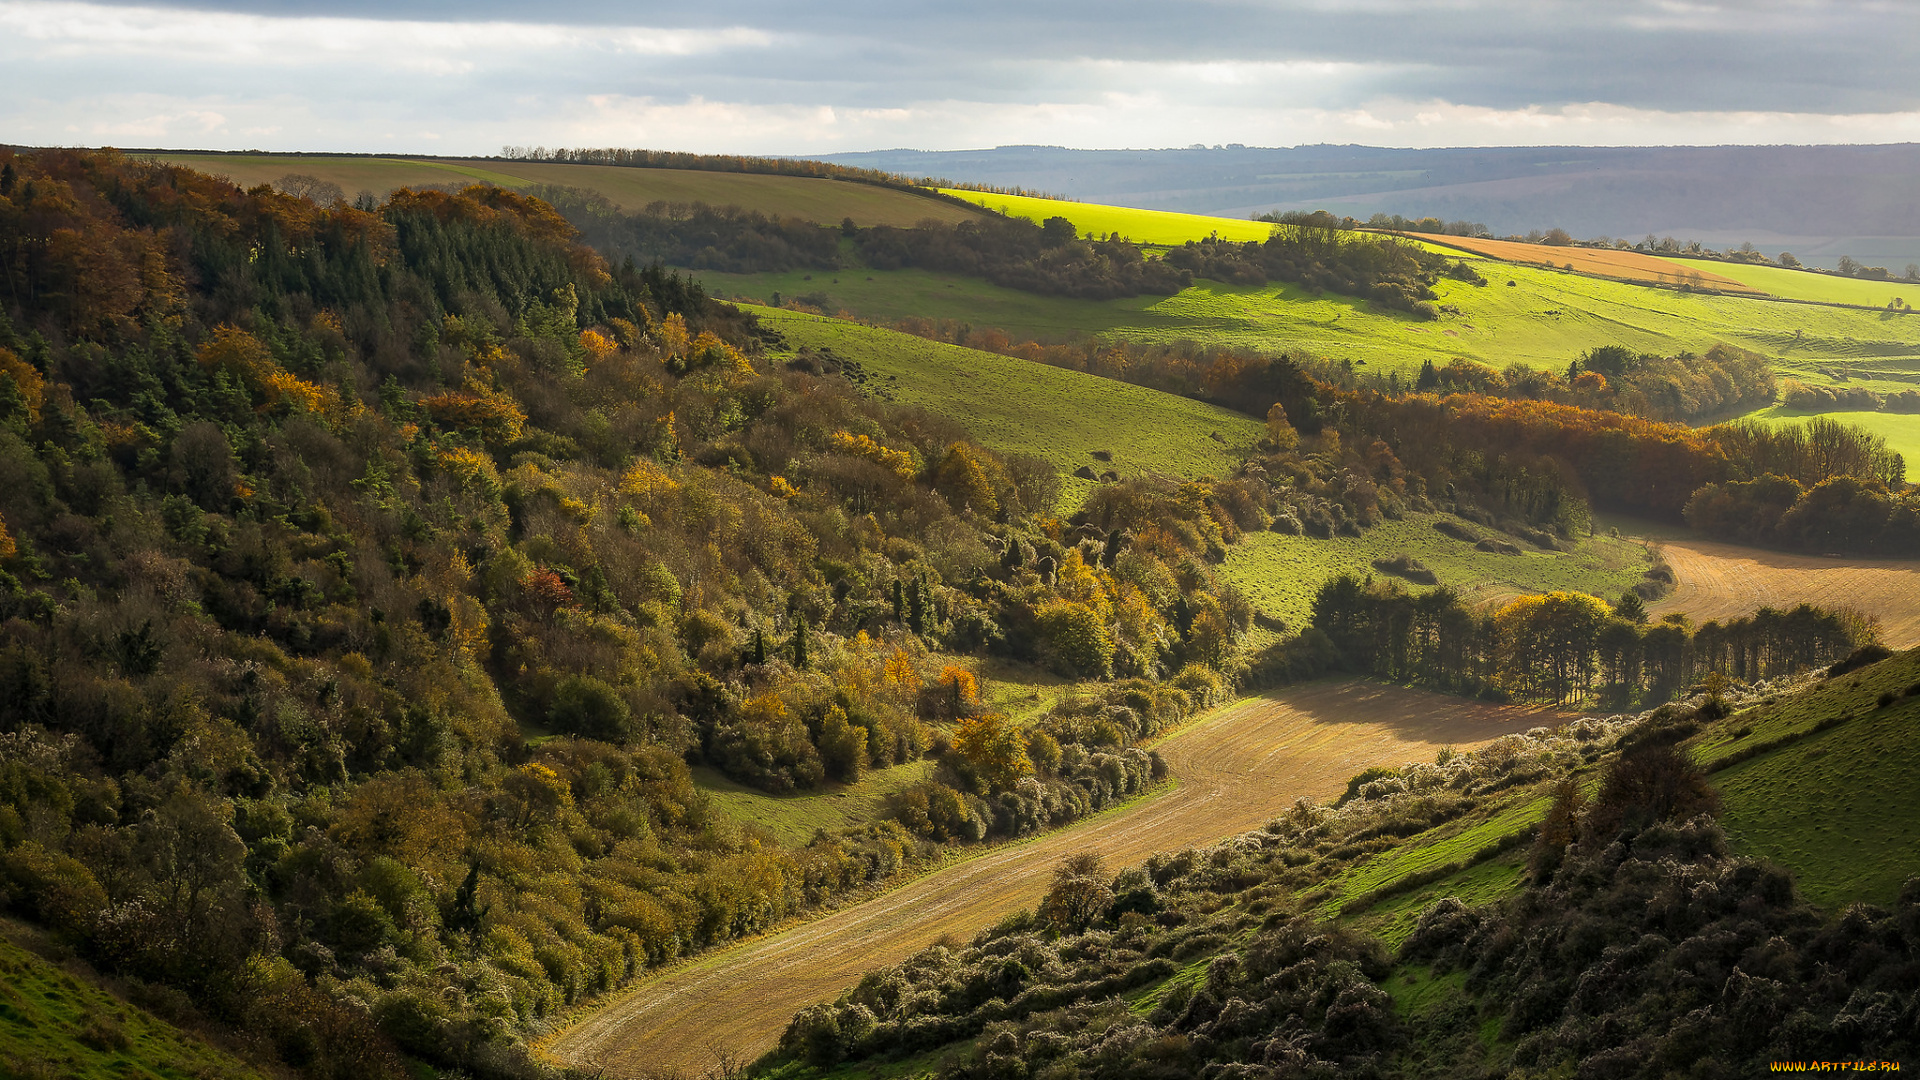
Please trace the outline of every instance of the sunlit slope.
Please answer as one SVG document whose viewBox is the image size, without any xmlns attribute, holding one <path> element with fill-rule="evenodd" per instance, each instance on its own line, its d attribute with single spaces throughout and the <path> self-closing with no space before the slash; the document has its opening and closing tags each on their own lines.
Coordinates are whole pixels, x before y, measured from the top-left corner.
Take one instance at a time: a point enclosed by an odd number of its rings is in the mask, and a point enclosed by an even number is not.
<svg viewBox="0 0 1920 1080">
<path fill-rule="evenodd" d="M 1715 273 L 1712 265 L 1696 265 L 1681 263 L 1630 250 L 1539 245 L 1481 237 L 1422 235 L 1421 239 L 1436 250 L 1465 251 L 1508 262 L 1544 265 L 1612 279 L 1672 286 L 1683 285 L 1735 292 L 1765 292 L 1735 279 Z"/>
<path fill-rule="evenodd" d="M 940 189 L 994 211 L 1039 222 L 1057 215 L 1072 220 L 1081 236 L 1091 233 L 1104 237 L 1115 232 L 1137 243 L 1152 245 L 1176 245 L 1214 235 L 1234 241 L 1265 240 L 1273 227 L 1265 222 L 1020 196 L 995 194 L 959 189 Z"/>
<path fill-rule="evenodd" d="M 830 349 L 834 358 L 859 364 L 865 389 L 951 417 L 996 452 L 1033 454 L 1053 462 L 1063 475 L 1063 509 L 1078 505 L 1097 484 L 1068 475 L 1081 466 L 1128 476 L 1158 473 L 1185 477 L 1226 475 L 1264 434 L 1264 426 L 1249 417 L 1199 402 L 1090 375 L 832 319 L 779 309 L 753 308 L 765 322 L 782 333 L 792 348 Z M 1110 463 L 1093 458 L 1094 450 L 1110 451 Z"/>
<path fill-rule="evenodd" d="M 1868 280 L 1778 267 L 1693 259 L 1667 258 L 1669 262 L 1732 279 L 1776 297 L 1813 302 L 1883 307 L 1896 296 L 1910 305 L 1920 304 L 1920 283 Z"/>
<path fill-rule="evenodd" d="M 772 215 L 836 225 L 849 216 L 858 224 L 910 227 L 928 219 L 949 223 L 976 217 L 976 213 L 947 201 L 885 187 L 821 178 L 544 162 L 358 157 L 314 155 L 174 153 L 157 155 L 159 159 L 228 178 L 245 187 L 274 183 L 289 174 L 302 174 L 338 184 L 349 199 L 364 189 L 380 197 L 396 187 L 480 181 L 515 188 L 549 184 L 597 191 L 625 210 L 638 210 L 658 201 L 740 207 Z"/>
</svg>

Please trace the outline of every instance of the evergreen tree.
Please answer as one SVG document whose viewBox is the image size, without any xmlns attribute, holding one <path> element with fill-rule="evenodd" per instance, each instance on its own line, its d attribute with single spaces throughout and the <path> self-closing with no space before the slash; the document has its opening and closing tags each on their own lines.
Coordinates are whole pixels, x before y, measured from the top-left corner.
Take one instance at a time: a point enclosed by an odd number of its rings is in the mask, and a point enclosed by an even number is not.
<svg viewBox="0 0 1920 1080">
<path fill-rule="evenodd" d="M 804 670 L 809 667 L 808 637 L 808 627 L 806 618 L 803 614 L 797 620 L 791 644 L 795 667 Z"/>
</svg>

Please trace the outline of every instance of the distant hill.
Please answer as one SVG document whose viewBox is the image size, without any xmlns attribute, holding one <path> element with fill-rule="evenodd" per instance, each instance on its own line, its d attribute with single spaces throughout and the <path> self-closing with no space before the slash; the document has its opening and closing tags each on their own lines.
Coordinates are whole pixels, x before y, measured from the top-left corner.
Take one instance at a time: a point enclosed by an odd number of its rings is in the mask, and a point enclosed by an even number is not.
<svg viewBox="0 0 1920 1080">
<path fill-rule="evenodd" d="M 821 160 L 912 175 L 1065 194 L 1077 199 L 1139 207 L 1243 217 L 1272 210 L 1325 208 L 1364 218 L 1376 212 L 1480 221 L 1499 235 L 1560 226 L 1578 237 L 1668 235 L 1723 246 L 1750 240 L 1771 254 L 1788 249 L 1808 264 L 1833 267 L 1842 254 L 1897 270 L 1920 257 L 1920 196 L 1910 179 L 1920 170 L 1920 144 L 1847 146 L 1390 149 L 1360 146 L 1243 147 L 1148 150 L 1081 150 L 1036 146 L 934 152 L 899 150 L 827 155 Z"/>
</svg>

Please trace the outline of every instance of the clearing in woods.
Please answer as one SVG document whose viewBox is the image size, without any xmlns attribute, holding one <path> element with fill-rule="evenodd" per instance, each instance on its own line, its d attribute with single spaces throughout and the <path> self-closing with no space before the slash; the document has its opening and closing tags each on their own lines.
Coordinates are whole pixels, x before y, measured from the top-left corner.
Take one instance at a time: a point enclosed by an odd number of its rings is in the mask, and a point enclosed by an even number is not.
<svg viewBox="0 0 1920 1080">
<path fill-rule="evenodd" d="M 706 1070 L 722 1058 L 743 1063 L 771 1048 L 794 1013 L 855 983 L 866 971 L 896 963 L 945 934 L 963 938 L 1042 898 L 1054 866 L 1070 852 L 1097 851 L 1116 869 L 1155 853 L 1208 843 L 1257 827 L 1302 797 L 1320 800 L 1341 792 L 1348 779 L 1368 766 L 1431 759 L 1444 745 L 1464 749 L 1561 718 L 1561 714 L 1490 705 L 1454 697 L 1363 682 L 1326 681 L 1231 705 L 1158 745 L 1179 786 L 1069 828 L 994 849 L 853 907 L 777 935 L 738 946 L 651 980 L 562 1033 L 544 1048 L 553 1058 L 609 1076 L 641 1076 L 652 1070 Z"/>
<path fill-rule="evenodd" d="M 1746 616 L 1761 607 L 1789 608 L 1803 601 L 1827 609 L 1850 608 L 1879 619 L 1882 643 L 1898 650 L 1920 645 L 1920 561 L 1830 557 L 1769 551 L 1694 539 L 1662 540 L 1662 552 L 1678 579 L 1675 591 L 1649 609 L 1655 616 L 1674 611 L 1687 613 L 1695 623 Z"/>
</svg>

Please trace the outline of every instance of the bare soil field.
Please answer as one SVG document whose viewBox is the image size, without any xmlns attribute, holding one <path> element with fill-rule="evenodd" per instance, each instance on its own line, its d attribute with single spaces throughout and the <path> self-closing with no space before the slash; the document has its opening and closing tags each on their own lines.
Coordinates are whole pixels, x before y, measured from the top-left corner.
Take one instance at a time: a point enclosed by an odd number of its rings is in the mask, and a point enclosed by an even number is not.
<svg viewBox="0 0 1920 1080">
<path fill-rule="evenodd" d="M 649 981 L 553 1039 L 544 1049 L 552 1058 L 614 1077 L 638 1077 L 670 1069 L 699 1072 L 752 1059 L 773 1046 L 793 1013 L 809 1004 L 833 997 L 875 967 L 893 964 L 946 934 L 962 940 L 1012 911 L 1037 904 L 1056 865 L 1069 853 L 1097 850 L 1115 870 L 1152 854 L 1212 842 L 1259 826 L 1303 796 L 1318 800 L 1340 793 L 1351 776 L 1370 765 L 1431 759 L 1443 745 L 1463 749 L 1563 718 L 1555 712 L 1495 706 L 1432 693 L 1361 682 L 1327 681 L 1232 705 L 1159 744 L 1178 783 L 1174 789 L 1028 842 L 1008 845 L 923 877 L 880 897 L 778 934 L 732 948 Z"/>
<path fill-rule="evenodd" d="M 1763 290 L 1711 271 L 1638 252 L 1606 249 L 1550 246 L 1484 238 L 1422 234 L 1406 234 L 1431 244 L 1459 249 L 1505 261 L 1571 269 L 1576 272 L 1626 281 L 1677 285 L 1686 284 L 1722 292 L 1764 296 Z"/>
<path fill-rule="evenodd" d="M 1675 592 L 1649 608 L 1655 616 L 1672 611 L 1686 612 L 1696 622 L 1748 615 L 1760 607 L 1789 608 L 1803 601 L 1824 608 L 1851 608 L 1879 619 L 1882 642 L 1894 650 L 1920 645 L 1920 561 L 1846 558 L 1790 554 L 1689 539 L 1662 541 L 1664 554 L 1677 579 Z"/>
</svg>

